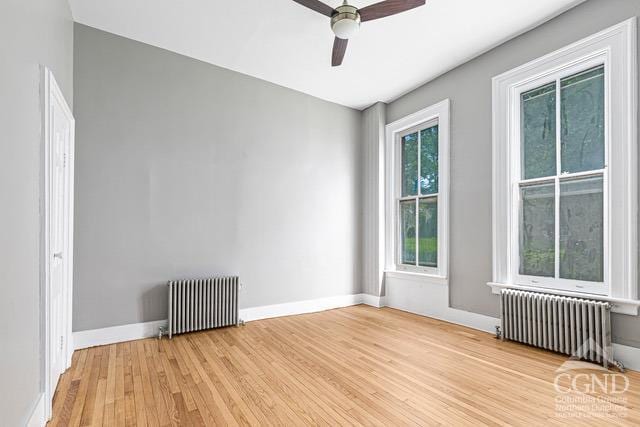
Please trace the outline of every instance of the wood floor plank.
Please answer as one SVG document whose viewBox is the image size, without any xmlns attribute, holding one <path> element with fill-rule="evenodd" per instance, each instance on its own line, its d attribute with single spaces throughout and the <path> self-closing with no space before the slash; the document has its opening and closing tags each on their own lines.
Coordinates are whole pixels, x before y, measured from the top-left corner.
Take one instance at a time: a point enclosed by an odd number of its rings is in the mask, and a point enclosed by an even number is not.
<svg viewBox="0 0 640 427">
<path fill-rule="evenodd" d="M 144 417 L 148 426 L 159 426 L 160 424 L 157 411 L 149 373 L 146 362 L 146 357 L 144 347 L 144 340 L 140 341 L 136 341 L 135 350 L 137 361 L 140 367 L 140 377 L 141 387 L 144 399 Z"/>
<path fill-rule="evenodd" d="M 135 419 L 136 417 L 135 398 L 134 389 L 132 364 L 131 353 L 131 343 L 127 342 L 122 345 L 123 356 L 124 394 L 124 426 L 134 426 L 136 423 Z"/>
<path fill-rule="evenodd" d="M 116 346 L 116 371 L 115 394 L 115 406 L 114 410 L 115 414 L 115 424 L 121 426 L 125 425 L 125 387 L 124 382 L 125 382 L 124 359 L 124 346 Z"/>
<path fill-rule="evenodd" d="M 222 361 L 217 360 L 222 356 L 205 350 L 207 347 L 201 347 L 202 342 L 195 335 L 188 338 L 193 353 L 204 367 L 207 376 L 223 398 L 227 407 L 229 407 L 235 418 L 238 424 L 259 425 L 260 423 L 254 412 L 250 409 L 251 403 L 239 386 L 236 384 L 225 374 L 230 366 Z"/>
<path fill-rule="evenodd" d="M 353 306 L 330 311 L 251 322 L 244 327 L 213 330 L 176 336 L 171 340 L 146 339 L 77 351 L 73 356 L 71 368 L 61 377 L 54 399 L 51 426 L 139 426 L 334 425 L 484 425 L 492 426 L 525 425 L 640 425 L 640 373 L 630 371 L 625 374 L 630 386 L 617 400 L 595 411 L 583 406 L 568 414 L 557 411 L 556 371 L 567 358 L 561 355 L 511 342 L 502 342 L 483 332 L 387 308 L 380 309 L 364 306 Z M 570 391 L 570 396 L 582 399 L 608 398 L 598 390 Z M 564 388 L 570 386 L 569 380 L 557 383 Z"/>
<path fill-rule="evenodd" d="M 96 415 L 101 412 L 101 402 L 97 401 L 102 397 L 98 395 L 98 387 L 100 382 L 98 380 L 100 373 L 100 367 L 103 359 L 105 357 L 104 352 L 94 357 L 94 363 L 93 368 L 91 371 L 86 398 L 82 413 L 80 426 L 92 426 L 94 414 Z M 96 349 L 97 351 L 101 349 Z"/>
<path fill-rule="evenodd" d="M 271 345 L 258 339 L 252 340 L 246 339 L 246 346 L 257 349 L 264 364 L 273 367 L 268 378 L 273 382 L 281 382 L 283 387 L 290 388 L 299 386 L 291 392 L 291 396 L 297 396 L 302 393 L 308 396 L 308 400 L 314 402 L 328 413 L 335 424 L 345 425 L 362 423 L 369 424 L 361 420 L 366 420 L 366 413 L 358 414 L 351 403 L 348 397 L 343 395 L 337 390 L 326 383 L 314 373 L 301 368 L 293 361 L 286 357 Z"/>
<path fill-rule="evenodd" d="M 197 390 L 209 407 L 212 414 L 220 414 L 224 421 L 221 425 L 231 425 L 236 426 L 238 423 L 232 413 L 232 409 L 226 403 L 216 387 L 207 374 L 203 365 L 198 360 L 187 340 L 185 336 L 176 338 L 176 345 L 180 345 L 185 354 L 185 358 L 191 366 L 192 371 L 196 379 Z"/>
<path fill-rule="evenodd" d="M 242 342 L 236 341 L 233 346 L 226 345 L 225 349 L 230 359 L 236 360 L 249 370 L 249 374 L 245 375 L 243 381 L 257 381 L 257 404 L 269 408 L 268 412 L 272 412 L 270 408 L 275 407 L 276 412 L 278 407 L 284 408 L 286 418 L 295 422 L 297 413 L 302 415 L 308 422 L 319 425 L 330 424 L 333 419 L 324 409 L 322 405 L 311 405 L 305 404 L 310 400 L 305 390 L 297 388 L 293 390 L 287 387 L 283 382 L 277 380 L 284 372 L 273 372 L 272 365 L 260 363 L 260 359 L 250 348 L 244 347 Z"/>
</svg>

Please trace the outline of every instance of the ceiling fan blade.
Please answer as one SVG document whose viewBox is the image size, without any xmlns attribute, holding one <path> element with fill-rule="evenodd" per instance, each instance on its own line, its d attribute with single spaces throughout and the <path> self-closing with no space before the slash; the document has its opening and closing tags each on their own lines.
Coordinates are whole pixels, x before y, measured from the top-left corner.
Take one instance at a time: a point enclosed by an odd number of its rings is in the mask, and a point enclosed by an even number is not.
<svg viewBox="0 0 640 427">
<path fill-rule="evenodd" d="M 426 0 L 386 0 L 363 8 L 359 10 L 362 22 L 373 20 L 400 13 L 426 4 Z"/>
<path fill-rule="evenodd" d="M 333 67 L 341 65 L 347 48 L 348 40 L 335 37 L 333 46 L 332 57 L 332 65 Z"/>
<path fill-rule="evenodd" d="M 318 0 L 292 0 L 295 2 L 322 14 L 326 16 L 331 17 L 334 11 L 334 9 Z"/>
</svg>

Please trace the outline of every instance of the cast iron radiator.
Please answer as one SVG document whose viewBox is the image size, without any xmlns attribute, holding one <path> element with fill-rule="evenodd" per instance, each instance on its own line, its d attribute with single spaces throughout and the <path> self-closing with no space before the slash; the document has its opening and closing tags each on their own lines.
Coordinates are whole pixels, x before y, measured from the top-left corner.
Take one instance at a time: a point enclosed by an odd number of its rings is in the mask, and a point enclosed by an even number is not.
<svg viewBox="0 0 640 427">
<path fill-rule="evenodd" d="M 168 332 L 169 338 L 176 334 L 239 324 L 238 305 L 239 277 L 235 276 L 200 279 L 168 281 Z"/>
<path fill-rule="evenodd" d="M 612 356 L 610 306 L 607 302 L 508 289 L 501 289 L 501 338 L 519 342 L 573 356 L 585 360 L 602 364 L 606 369 L 610 363 L 622 368 L 621 364 L 614 361 Z"/>
</svg>

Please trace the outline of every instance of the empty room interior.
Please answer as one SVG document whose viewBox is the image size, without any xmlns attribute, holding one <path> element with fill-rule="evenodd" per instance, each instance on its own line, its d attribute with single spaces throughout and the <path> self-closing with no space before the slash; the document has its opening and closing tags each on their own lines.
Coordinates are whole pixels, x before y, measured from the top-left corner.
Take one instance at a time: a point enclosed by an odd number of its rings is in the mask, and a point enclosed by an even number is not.
<svg viewBox="0 0 640 427">
<path fill-rule="evenodd" d="M 439 425 L 640 425 L 640 347 L 638 81 L 640 0 L 461 0 L 0 0 L 0 106 L 2 110 L 0 188 L 0 426 Z"/>
</svg>

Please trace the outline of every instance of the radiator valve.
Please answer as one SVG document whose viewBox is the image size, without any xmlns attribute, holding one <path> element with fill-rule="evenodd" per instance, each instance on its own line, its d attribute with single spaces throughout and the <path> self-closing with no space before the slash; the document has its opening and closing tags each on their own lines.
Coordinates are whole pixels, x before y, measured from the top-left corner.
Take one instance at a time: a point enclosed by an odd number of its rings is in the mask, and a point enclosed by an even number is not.
<svg viewBox="0 0 640 427">
<path fill-rule="evenodd" d="M 166 335 L 167 331 L 167 328 L 165 326 L 161 326 L 157 329 L 159 329 L 158 334 L 158 339 L 161 340 L 163 335 Z"/>
<path fill-rule="evenodd" d="M 501 326 L 497 325 L 495 326 L 496 332 L 496 339 L 500 339 L 502 336 Z"/>
</svg>

